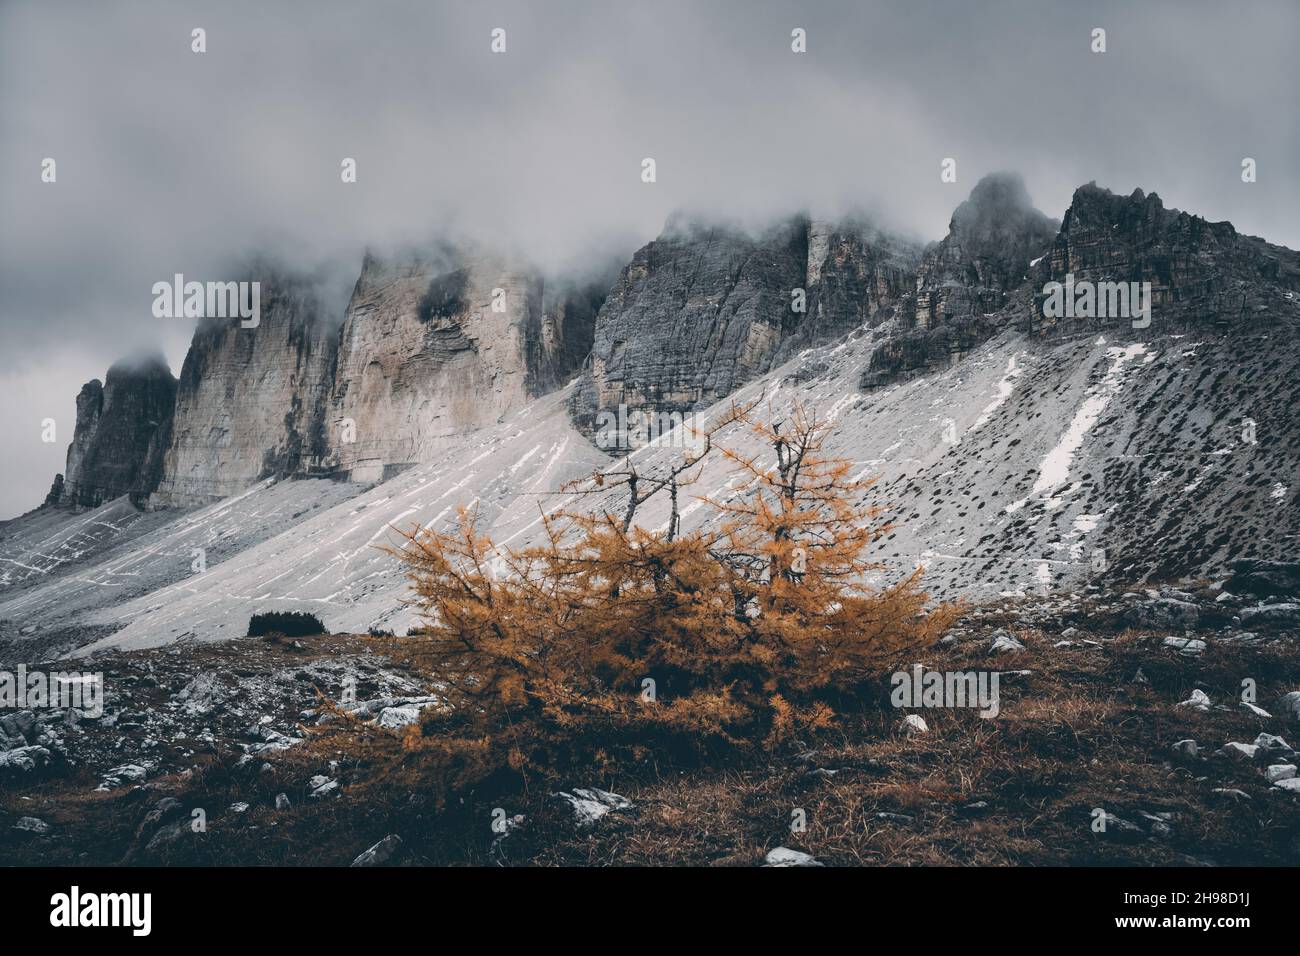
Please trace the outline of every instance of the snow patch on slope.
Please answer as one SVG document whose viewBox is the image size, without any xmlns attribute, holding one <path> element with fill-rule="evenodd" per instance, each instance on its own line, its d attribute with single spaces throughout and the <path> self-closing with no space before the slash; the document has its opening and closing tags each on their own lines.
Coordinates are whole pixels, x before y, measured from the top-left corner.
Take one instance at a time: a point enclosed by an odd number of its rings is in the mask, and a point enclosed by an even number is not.
<svg viewBox="0 0 1300 956">
<path fill-rule="evenodd" d="M 1070 471 L 1074 456 L 1083 443 L 1086 436 L 1114 397 L 1122 388 L 1126 379 L 1125 369 L 1129 362 L 1147 354 L 1147 346 L 1142 343 L 1134 343 L 1124 347 L 1109 347 L 1106 354 L 1111 360 L 1111 365 L 1101 383 L 1089 391 L 1060 440 L 1039 465 L 1039 474 L 1028 498 L 1022 499 L 1006 507 L 1007 513 L 1014 513 L 1024 506 L 1030 498 L 1047 493 L 1065 484 L 1070 480 Z"/>
</svg>

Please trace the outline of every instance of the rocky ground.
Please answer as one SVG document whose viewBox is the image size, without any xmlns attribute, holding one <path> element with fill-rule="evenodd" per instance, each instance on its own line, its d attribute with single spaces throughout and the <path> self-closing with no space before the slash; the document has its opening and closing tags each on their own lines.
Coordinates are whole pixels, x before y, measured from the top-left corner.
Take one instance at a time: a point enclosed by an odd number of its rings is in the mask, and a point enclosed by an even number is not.
<svg viewBox="0 0 1300 956">
<path fill-rule="evenodd" d="M 679 767 L 648 762 L 616 773 L 530 781 L 526 792 L 472 794 L 440 812 L 419 782 L 363 787 L 373 768 L 312 729 L 337 718 L 322 707 L 326 699 L 397 733 L 435 699 L 429 683 L 403 665 L 400 640 L 344 635 L 189 643 L 99 656 L 107 697 L 102 715 L 6 709 L 0 717 L 0 853 L 15 864 L 632 864 L 767 865 L 940 864 L 1294 865 L 1300 857 L 1300 785 L 1293 746 L 1300 737 L 1300 607 L 1287 574 L 1257 565 L 1226 581 L 1120 592 L 1096 589 L 1004 600 L 971 608 L 922 662 L 928 669 L 1001 672 L 1000 713 L 986 720 L 970 709 L 893 708 L 885 680 L 877 698 L 817 739 L 717 767 Z"/>
</svg>

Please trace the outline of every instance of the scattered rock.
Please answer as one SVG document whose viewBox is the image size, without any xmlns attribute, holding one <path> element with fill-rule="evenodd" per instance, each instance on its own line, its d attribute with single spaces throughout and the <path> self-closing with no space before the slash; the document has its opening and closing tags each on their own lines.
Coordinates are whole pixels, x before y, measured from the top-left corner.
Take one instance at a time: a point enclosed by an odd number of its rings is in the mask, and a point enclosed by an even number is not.
<svg viewBox="0 0 1300 956">
<path fill-rule="evenodd" d="M 1194 689 L 1188 699 L 1180 702 L 1175 706 L 1182 707 L 1187 707 L 1200 712 L 1208 712 L 1212 706 L 1212 701 L 1205 692 L 1199 689 Z"/>
<path fill-rule="evenodd" d="M 0 770 L 14 770 L 28 772 L 39 766 L 47 765 L 51 757 L 50 751 L 43 746 L 31 745 L 18 747 L 4 752 L 0 752 Z"/>
<path fill-rule="evenodd" d="M 1200 616 L 1199 608 L 1195 604 L 1174 598 L 1159 598 L 1137 604 L 1129 613 L 1131 621 L 1140 626 L 1160 628 L 1177 628 L 1194 627 L 1198 624 Z"/>
<path fill-rule="evenodd" d="M 433 696 L 402 696 L 376 698 L 349 705 L 346 709 L 350 715 L 363 719 L 374 719 L 379 726 L 391 729 L 396 729 L 417 721 L 422 710 L 441 702 L 440 698 Z"/>
<path fill-rule="evenodd" d="M 131 782 L 135 782 L 145 779 L 148 773 L 148 768 L 142 764 L 130 763 L 111 768 L 104 776 L 101 783 L 96 789 L 100 791 L 107 791 Z"/>
<path fill-rule="evenodd" d="M 591 826 L 611 811 L 623 811 L 633 808 L 634 804 L 623 796 L 596 788 L 575 788 L 572 793 L 560 792 L 552 795 L 567 802 L 573 810 L 576 825 L 580 828 Z"/>
<path fill-rule="evenodd" d="M 1277 704 L 1278 709 L 1283 713 L 1288 714 L 1299 722 L 1300 720 L 1300 691 L 1293 691 L 1283 695 L 1278 701 Z"/>
<path fill-rule="evenodd" d="M 379 726 L 392 729 L 400 728 L 418 721 L 421 711 L 440 702 L 439 698 L 434 697 L 409 698 L 400 703 L 384 707 L 380 712 L 377 722 Z"/>
<path fill-rule="evenodd" d="M 1022 651 L 1025 649 L 1023 644 L 1014 637 L 1005 632 L 998 632 L 990 648 L 990 653 L 997 655 Z"/>
<path fill-rule="evenodd" d="M 1249 801 L 1249 795 L 1239 789 L 1231 788 L 1214 788 L 1211 792 L 1216 794 L 1220 794 L 1237 802 Z"/>
<path fill-rule="evenodd" d="M 764 867 L 820 867 L 824 865 L 809 854 L 781 846 L 770 851 L 765 855 Z"/>
<path fill-rule="evenodd" d="M 1264 733 L 1260 733 L 1253 743 L 1258 750 L 1264 754 L 1289 756 L 1295 752 L 1284 739 L 1279 736 Z"/>
<path fill-rule="evenodd" d="M 251 760 L 252 756 L 284 750 L 300 742 L 299 739 L 290 737 L 276 730 L 269 726 L 269 718 L 265 718 L 260 722 L 249 728 L 248 735 L 260 742 L 247 746 L 245 758 Z"/>
<path fill-rule="evenodd" d="M 1254 704 L 1249 702 L 1241 701 L 1240 707 L 1250 713 L 1258 717 L 1267 718 L 1271 718 L 1271 714 Z"/>
<path fill-rule="evenodd" d="M 1300 625 L 1300 603 L 1283 603 L 1279 604 L 1263 605 L 1251 608 L 1243 608 L 1240 612 L 1240 617 L 1243 624 L 1267 624 L 1277 626 L 1293 626 Z"/>
<path fill-rule="evenodd" d="M 1290 777 L 1274 782 L 1273 787 L 1287 792 L 1300 794 L 1300 777 Z"/>
<path fill-rule="evenodd" d="M 286 793 L 279 793 L 275 798 L 275 808 L 278 810 L 284 810 L 290 808 L 291 804 L 289 797 Z"/>
<path fill-rule="evenodd" d="M 1165 838 L 1172 834 L 1172 829 L 1170 825 L 1173 815 L 1169 813 L 1158 813 L 1154 814 L 1139 810 L 1139 815 L 1147 821 L 1150 833 L 1156 837 Z"/>
<path fill-rule="evenodd" d="M 202 672 L 192 679 L 177 695 L 177 700 L 181 702 L 184 712 L 193 716 L 209 713 L 225 699 L 228 693 L 225 686 L 214 672 Z"/>
<path fill-rule="evenodd" d="M 1268 783 L 1272 784 L 1287 779 L 1295 777 L 1297 772 L 1297 767 L 1293 764 L 1275 764 L 1267 767 L 1265 771 L 1265 777 Z"/>
<path fill-rule="evenodd" d="M 340 785 L 338 780 L 329 778 L 324 775 L 316 775 L 311 778 L 308 785 L 312 788 L 308 799 L 322 799 L 338 792 Z"/>
<path fill-rule="evenodd" d="M 1187 758 L 1194 759 L 1198 758 L 1200 754 L 1200 749 L 1194 739 L 1184 739 L 1174 743 L 1171 748 L 1175 755 Z"/>
<path fill-rule="evenodd" d="M 1216 753 L 1220 755 L 1246 762 L 1253 762 L 1259 749 L 1257 745 L 1234 742 L 1229 742 Z"/>
<path fill-rule="evenodd" d="M 1182 654 L 1197 655 L 1203 652 L 1207 646 L 1204 640 L 1170 636 L 1163 640 L 1162 645 L 1179 650 Z"/>
<path fill-rule="evenodd" d="M 523 814 L 517 814 L 512 817 L 507 817 L 502 822 L 502 828 L 498 834 L 493 840 L 490 849 L 493 858 L 499 862 L 503 861 L 503 849 L 504 843 L 510 835 L 524 826 L 526 819 Z M 494 828 L 497 823 L 494 819 Z"/>
<path fill-rule="evenodd" d="M 37 723 L 37 719 L 33 710 L 27 709 L 11 714 L 7 714 L 0 718 L 0 733 L 4 734 L 7 739 L 15 743 L 24 743 L 30 739 Z"/>
<path fill-rule="evenodd" d="M 146 851 L 154 851 L 178 841 L 187 834 L 192 832 L 190 820 L 186 819 L 180 819 L 163 827 L 155 833 L 146 846 Z"/>
<path fill-rule="evenodd" d="M 155 804 L 153 808 L 145 816 L 140 826 L 141 831 L 151 828 L 171 816 L 175 815 L 184 808 L 182 802 L 172 797 L 164 797 Z"/>
<path fill-rule="evenodd" d="M 20 818 L 13 826 L 14 829 L 39 834 L 44 834 L 50 831 L 50 825 L 39 819 L 34 817 L 25 816 Z"/>
<path fill-rule="evenodd" d="M 351 863 L 351 867 L 373 867 L 386 865 L 392 861 L 403 848 L 403 842 L 397 834 L 390 834 L 362 853 Z"/>
<path fill-rule="evenodd" d="M 905 716 L 902 722 L 904 733 L 908 736 L 912 736 L 929 732 L 928 725 L 924 719 L 918 715 L 914 714 L 910 714 Z"/>
<path fill-rule="evenodd" d="M 1132 835 L 1141 833 L 1141 828 L 1133 823 L 1108 812 L 1104 812 L 1103 816 L 1105 823 L 1103 832 L 1109 834 Z"/>
</svg>

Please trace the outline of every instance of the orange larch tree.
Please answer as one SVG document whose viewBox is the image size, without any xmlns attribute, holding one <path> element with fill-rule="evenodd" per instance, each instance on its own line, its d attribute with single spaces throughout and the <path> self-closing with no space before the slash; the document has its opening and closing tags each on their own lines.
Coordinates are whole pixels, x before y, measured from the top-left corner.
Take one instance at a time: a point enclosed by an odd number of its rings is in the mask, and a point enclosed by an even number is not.
<svg viewBox="0 0 1300 956">
<path fill-rule="evenodd" d="M 734 407 L 708 429 L 685 459 L 659 472 L 638 473 L 628 460 L 565 490 L 581 501 L 597 500 L 597 507 L 542 515 L 542 542 L 526 548 L 500 552 L 476 528 L 476 514 L 463 510 L 454 532 L 412 528 L 392 551 L 405 563 L 425 625 L 403 642 L 428 673 L 446 704 L 406 730 L 406 750 L 439 757 L 451 787 L 503 765 L 524 773 L 561 771 L 568 765 L 618 756 L 742 749 L 774 744 L 797 729 L 818 729 L 834 721 L 833 703 L 844 700 L 907 653 L 934 642 L 954 616 L 950 607 L 926 609 L 918 573 L 882 590 L 866 587 L 868 546 L 887 530 L 861 501 L 870 483 L 852 479 L 850 462 L 822 454 L 829 427 L 800 406 L 779 421 L 756 421 L 751 408 Z M 722 454 L 739 474 L 726 501 L 701 499 L 720 519 L 683 532 L 676 499 L 697 480 L 705 457 Z M 724 425 L 748 428 L 763 439 L 765 453 L 747 457 L 716 439 Z M 669 522 L 663 530 L 649 531 L 636 523 L 637 510 L 656 494 L 671 498 Z"/>
</svg>

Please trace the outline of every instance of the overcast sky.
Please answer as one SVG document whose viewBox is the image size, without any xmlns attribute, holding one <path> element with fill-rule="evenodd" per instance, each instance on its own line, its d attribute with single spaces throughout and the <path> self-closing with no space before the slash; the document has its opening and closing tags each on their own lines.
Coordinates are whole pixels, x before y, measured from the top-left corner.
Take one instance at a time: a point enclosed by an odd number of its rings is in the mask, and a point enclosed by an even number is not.
<svg viewBox="0 0 1300 956">
<path fill-rule="evenodd" d="M 197 279 L 222 278 L 229 257 L 265 250 L 309 265 L 327 258 L 352 282 L 363 246 L 463 235 L 517 250 L 547 268 L 570 269 L 648 242 L 674 209 L 707 210 L 755 221 L 801 209 L 828 216 L 857 206 L 924 240 L 941 238 L 953 208 L 987 171 L 1019 170 L 1039 208 L 1059 218 L 1077 185 L 1092 180 L 1117 191 L 1154 190 L 1168 203 L 1295 248 L 1300 246 L 1300 143 L 1295 96 L 1300 86 L 1300 2 L 1273 2 L 810 2 L 471 2 L 28 2 L 0 0 L 0 442 L 0 518 L 34 507 L 63 465 L 78 387 L 129 350 L 162 349 L 177 373 L 192 327 L 151 316 L 151 285 L 180 272 Z M 1258 161 L 1258 183 L 1242 184 L 1239 164 L 1246 155 Z M 957 158 L 958 184 L 940 183 L 942 158 Z M 339 181 L 343 157 L 358 161 L 358 183 Z M 1089 51 L 1092 28 L 1107 29 L 1107 53 Z M 41 443 L 41 419 L 57 420 L 57 444 Z M 642 158 L 656 159 L 658 182 L 640 182 Z M 794 27 L 807 30 L 807 54 L 790 52 Z M 494 27 L 506 29 L 507 52 L 489 52 Z M 206 29 L 207 53 L 190 52 L 193 28 Z M 40 182 L 45 157 L 57 162 L 57 183 Z"/>
</svg>

